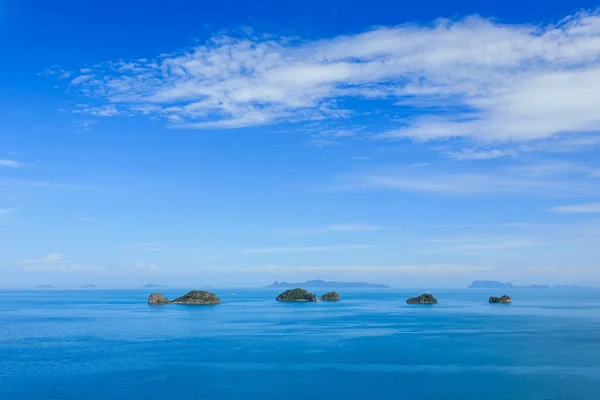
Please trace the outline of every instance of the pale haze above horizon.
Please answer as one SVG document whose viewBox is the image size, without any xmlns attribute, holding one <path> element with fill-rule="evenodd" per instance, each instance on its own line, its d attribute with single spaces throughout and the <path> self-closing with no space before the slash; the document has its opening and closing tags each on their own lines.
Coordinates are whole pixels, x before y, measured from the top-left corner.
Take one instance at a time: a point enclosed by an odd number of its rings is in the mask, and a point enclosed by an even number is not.
<svg viewBox="0 0 600 400">
<path fill-rule="evenodd" d="M 0 77 L 0 288 L 28 288 L 44 284 L 67 288 L 90 284 L 108 288 L 141 287 L 149 283 L 180 287 L 261 287 L 276 281 L 298 282 L 315 279 L 380 283 L 395 287 L 465 287 L 473 280 L 501 280 L 520 285 L 545 284 L 600 285 L 600 13 L 592 3 L 543 2 L 488 4 L 430 2 L 414 7 L 375 0 L 371 7 L 330 1 L 293 3 L 272 1 L 211 4 L 174 1 L 163 4 L 107 1 L 96 5 L 66 0 L 61 7 L 43 1 L 0 1 L 0 42 L 5 56 Z"/>
</svg>

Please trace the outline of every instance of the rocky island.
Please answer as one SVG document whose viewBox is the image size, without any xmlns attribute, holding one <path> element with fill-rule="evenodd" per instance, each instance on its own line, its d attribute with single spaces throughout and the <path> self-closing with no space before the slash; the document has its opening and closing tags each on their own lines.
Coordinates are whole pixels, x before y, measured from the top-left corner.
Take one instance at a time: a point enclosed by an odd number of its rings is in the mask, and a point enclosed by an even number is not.
<svg viewBox="0 0 600 400">
<path fill-rule="evenodd" d="M 96 288 L 96 286 L 92 284 L 85 284 L 80 287 L 83 289 L 92 289 Z"/>
<path fill-rule="evenodd" d="M 489 298 L 489 303 L 501 303 L 508 304 L 512 302 L 512 300 L 510 296 L 504 295 L 500 297 L 495 297 L 493 296 Z"/>
<path fill-rule="evenodd" d="M 330 292 L 329 292 L 322 295 L 320 299 L 322 301 L 340 301 L 340 295 L 334 291 Z"/>
<path fill-rule="evenodd" d="M 294 289 L 290 289 L 285 291 L 278 296 L 277 296 L 276 300 L 282 302 L 317 302 L 317 297 L 316 295 L 305 290 L 300 288 L 296 288 Z"/>
<path fill-rule="evenodd" d="M 154 305 L 171 304 L 200 305 L 209 305 L 220 304 L 220 299 L 214 294 L 209 292 L 196 290 L 192 290 L 185 295 L 175 299 L 176 300 L 169 300 L 159 293 L 153 293 L 149 296 L 148 300 L 148 304 Z"/>
<path fill-rule="evenodd" d="M 408 304 L 437 304 L 437 299 L 432 295 L 428 293 L 415 297 L 410 298 L 405 302 Z"/>
</svg>

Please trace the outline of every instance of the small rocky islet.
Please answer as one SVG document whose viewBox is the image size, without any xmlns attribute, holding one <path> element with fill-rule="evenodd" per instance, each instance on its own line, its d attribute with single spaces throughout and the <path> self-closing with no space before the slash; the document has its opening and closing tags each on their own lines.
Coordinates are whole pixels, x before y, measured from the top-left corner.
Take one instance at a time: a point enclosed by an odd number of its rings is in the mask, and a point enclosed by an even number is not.
<svg viewBox="0 0 600 400">
<path fill-rule="evenodd" d="M 173 300 L 169 300 L 159 293 L 153 293 L 149 296 L 148 300 L 148 304 L 153 305 L 173 304 L 196 305 L 213 305 L 220 304 L 220 299 L 214 294 L 209 292 L 197 290 L 192 290 L 186 294 Z"/>
<path fill-rule="evenodd" d="M 408 304 L 437 304 L 437 300 L 434 296 L 429 293 L 428 293 L 418 296 L 410 298 L 405 302 Z"/>
<path fill-rule="evenodd" d="M 333 291 L 331 292 L 330 292 L 323 294 L 320 298 L 321 301 L 340 301 L 340 296 L 337 292 Z"/>
<path fill-rule="evenodd" d="M 307 292 L 307 290 L 299 288 L 291 289 L 285 291 L 277 296 L 276 300 L 280 302 L 316 302 L 317 298 L 316 294 Z"/>
<path fill-rule="evenodd" d="M 510 296 L 504 295 L 500 297 L 495 297 L 493 296 L 489 298 L 489 303 L 499 303 L 508 304 L 512 303 L 512 300 Z"/>
</svg>

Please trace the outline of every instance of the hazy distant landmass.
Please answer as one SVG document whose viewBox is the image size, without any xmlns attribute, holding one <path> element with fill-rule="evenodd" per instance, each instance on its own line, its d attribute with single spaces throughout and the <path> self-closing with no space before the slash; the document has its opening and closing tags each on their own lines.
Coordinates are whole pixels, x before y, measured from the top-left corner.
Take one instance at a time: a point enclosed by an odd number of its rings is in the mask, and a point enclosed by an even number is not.
<svg viewBox="0 0 600 400">
<path fill-rule="evenodd" d="M 522 286 L 518 285 L 514 285 L 509 282 L 494 281 L 484 280 L 474 280 L 468 288 L 484 288 L 488 289 L 503 288 L 522 288 L 545 289 L 555 288 L 558 289 L 591 289 L 594 287 L 588 286 L 566 285 L 558 285 L 553 287 L 546 285 L 535 284 Z"/>
<path fill-rule="evenodd" d="M 146 288 L 165 288 L 169 287 L 165 285 L 155 284 L 150 283 L 144 286 Z"/>
<path fill-rule="evenodd" d="M 85 284 L 80 287 L 83 289 L 91 289 L 96 288 L 96 286 L 92 284 Z"/>
<path fill-rule="evenodd" d="M 474 280 L 468 288 L 513 288 L 514 286 L 509 282 L 492 281 L 486 280 Z"/>
<path fill-rule="evenodd" d="M 42 284 L 44 285 L 39 285 L 34 287 L 34 288 L 39 289 L 55 289 L 56 287 L 52 285 L 46 284 Z"/>
<path fill-rule="evenodd" d="M 264 287 L 269 288 L 282 288 L 309 287 L 330 287 L 353 288 L 389 288 L 389 286 L 382 284 L 375 284 L 364 282 L 342 282 L 330 281 L 316 280 L 313 280 L 300 283 L 295 283 L 281 282 L 275 281 L 270 285 Z"/>
</svg>

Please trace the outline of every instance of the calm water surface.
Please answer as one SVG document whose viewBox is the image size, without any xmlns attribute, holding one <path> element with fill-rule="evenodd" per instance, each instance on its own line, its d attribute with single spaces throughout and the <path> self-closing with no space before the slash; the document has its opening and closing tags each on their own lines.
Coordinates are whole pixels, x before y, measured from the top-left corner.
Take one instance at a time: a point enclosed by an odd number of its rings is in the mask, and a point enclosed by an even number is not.
<svg viewBox="0 0 600 400">
<path fill-rule="evenodd" d="M 507 293 L 513 297 L 513 305 L 489 305 L 486 299 L 491 295 L 503 295 L 497 290 L 434 291 L 440 303 L 434 306 L 407 306 L 404 299 L 421 292 L 405 290 L 341 291 L 341 303 L 275 303 L 276 290 L 236 290 L 238 296 L 230 296 L 231 290 L 213 290 L 223 300 L 220 306 L 147 306 L 148 291 L 70 290 L 0 291 L 0 399 L 194 399 L 466 399 L 600 399 L 600 290 L 514 289 Z M 166 297 L 177 297 L 187 290 L 164 290 Z"/>
</svg>

